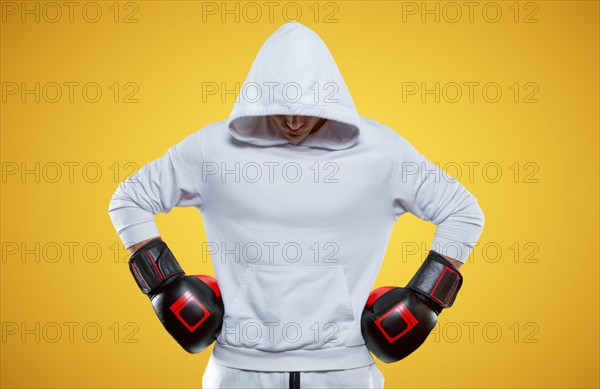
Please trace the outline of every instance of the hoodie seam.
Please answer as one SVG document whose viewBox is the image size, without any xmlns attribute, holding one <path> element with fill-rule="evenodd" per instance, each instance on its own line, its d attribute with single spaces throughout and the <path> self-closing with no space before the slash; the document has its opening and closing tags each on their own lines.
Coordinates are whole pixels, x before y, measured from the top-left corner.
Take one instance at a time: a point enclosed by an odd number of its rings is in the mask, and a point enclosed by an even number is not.
<svg viewBox="0 0 600 389">
<path fill-rule="evenodd" d="M 202 138 L 203 140 L 204 134 L 203 136 L 204 131 L 202 128 L 199 132 L 198 143 L 199 143 L 200 155 L 201 164 L 200 168 L 201 178 L 200 176 L 201 184 L 201 197 L 203 197 L 199 210 L 201 213 L 205 207 L 208 200 L 208 186 L 206 180 L 204 180 L 204 161 L 205 163 L 204 156 L 203 143 Z"/>
<path fill-rule="evenodd" d="M 318 107 L 302 104 L 295 104 L 295 106 L 313 111 L 322 111 L 330 114 L 334 117 L 330 120 L 335 120 L 348 125 L 353 126 L 358 129 L 359 128 L 357 114 L 355 111 L 347 110 L 342 111 L 333 109 L 328 107 L 318 106 Z M 272 104 L 268 107 L 239 109 L 230 116 L 228 125 L 237 119 L 250 116 L 264 116 L 272 114 L 271 111 L 276 110 L 273 108 L 280 108 L 287 111 L 289 107 Z"/>
<path fill-rule="evenodd" d="M 391 178 L 389 182 L 389 193 L 391 200 L 392 215 L 395 221 L 399 218 L 398 217 L 395 213 L 394 210 L 394 199 L 393 186 L 395 182 L 396 172 L 400 154 L 400 138 L 397 143 L 398 143 L 396 150 L 394 162 L 394 166 L 392 172 Z"/>
<path fill-rule="evenodd" d="M 295 107 L 311 111 L 313 116 L 324 117 L 350 127 L 354 128 L 354 133 L 342 142 L 322 145 L 307 145 L 307 147 L 323 148 L 330 150 L 335 150 L 346 149 L 354 145 L 357 141 L 360 135 L 360 116 L 356 110 L 349 107 L 336 108 L 328 107 L 321 105 L 311 105 L 295 103 Z M 245 135 L 238 130 L 233 128 L 233 122 L 246 117 L 265 116 L 276 114 L 283 111 L 289 111 L 290 107 L 276 103 L 272 103 L 267 106 L 234 108 L 227 122 L 227 126 L 233 137 L 245 142 L 253 143 L 254 137 Z M 288 144 L 289 142 L 282 138 L 278 144 Z"/>
<path fill-rule="evenodd" d="M 355 110 L 349 107 L 345 107 L 334 109 L 321 104 L 315 105 L 311 105 L 296 103 L 294 103 L 294 107 L 308 108 L 313 110 L 317 109 L 327 111 L 337 115 L 342 115 L 339 111 L 343 111 L 345 115 L 357 116 Z M 242 107 L 237 109 L 234 116 L 236 118 L 240 118 L 236 115 L 250 113 L 254 111 L 258 111 L 262 110 L 265 111 L 270 110 L 274 108 L 281 108 L 287 110 L 291 107 L 287 105 L 278 104 L 274 103 L 270 103 L 268 107 L 263 106 L 256 108 L 248 108 Z"/>
<path fill-rule="evenodd" d="M 263 350 L 259 350 L 251 348 L 237 346 L 226 343 L 219 342 L 220 344 L 225 346 L 229 348 L 234 348 L 248 350 L 256 350 L 256 352 L 262 353 L 277 354 L 281 354 L 293 352 L 295 353 L 299 352 L 306 353 L 312 353 L 317 352 L 321 350 L 340 349 L 344 348 L 349 349 L 362 348 L 366 345 L 363 344 L 350 346 L 344 345 L 329 348 L 311 349 L 282 350 L 281 351 Z"/>
</svg>

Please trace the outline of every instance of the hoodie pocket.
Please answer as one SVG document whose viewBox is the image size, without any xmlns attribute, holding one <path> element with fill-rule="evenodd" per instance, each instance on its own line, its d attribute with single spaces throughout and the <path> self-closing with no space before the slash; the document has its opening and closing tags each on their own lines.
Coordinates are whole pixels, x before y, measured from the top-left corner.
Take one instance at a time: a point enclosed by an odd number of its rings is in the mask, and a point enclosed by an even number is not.
<svg viewBox="0 0 600 389">
<path fill-rule="evenodd" d="M 355 320 L 351 301 L 342 266 L 269 266 L 249 264 L 244 278 L 230 307 L 226 308 L 223 326 L 218 342 L 233 346 L 258 349 L 264 351 L 282 351 L 300 349 L 310 350 L 343 346 L 347 341 Z"/>
</svg>

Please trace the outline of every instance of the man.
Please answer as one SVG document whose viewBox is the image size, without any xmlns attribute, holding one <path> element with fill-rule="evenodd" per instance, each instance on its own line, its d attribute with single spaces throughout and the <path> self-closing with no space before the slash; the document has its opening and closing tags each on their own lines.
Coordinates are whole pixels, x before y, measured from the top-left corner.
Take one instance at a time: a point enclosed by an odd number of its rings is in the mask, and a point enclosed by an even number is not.
<svg viewBox="0 0 600 389">
<path fill-rule="evenodd" d="M 211 258 L 225 308 L 222 330 L 219 334 L 203 378 L 203 387 L 343 387 L 382 388 L 384 379 L 368 349 L 361 331 L 361 315 L 381 265 L 394 223 L 405 212 L 438 225 L 431 248 L 441 253 L 458 269 L 467 258 L 483 229 L 484 217 L 477 201 L 460 183 L 446 175 L 391 128 L 359 114 L 330 51 L 316 33 L 297 22 L 289 22 L 277 29 L 262 45 L 228 119 L 205 126 L 169 149 L 165 155 L 143 166 L 131 181 L 120 184 L 110 203 L 109 214 L 121 239 L 131 252 L 160 236 L 153 215 L 168 212 L 175 206 L 195 206 L 202 214 Z"/>
</svg>

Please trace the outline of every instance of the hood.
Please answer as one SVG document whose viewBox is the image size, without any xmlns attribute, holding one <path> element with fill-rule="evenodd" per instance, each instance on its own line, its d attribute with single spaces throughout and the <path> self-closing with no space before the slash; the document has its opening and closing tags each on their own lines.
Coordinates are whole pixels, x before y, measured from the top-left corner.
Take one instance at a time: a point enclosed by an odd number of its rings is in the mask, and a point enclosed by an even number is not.
<svg viewBox="0 0 600 389">
<path fill-rule="evenodd" d="M 356 143 L 359 135 L 359 116 L 349 91 L 329 50 L 320 37 L 312 30 L 296 21 L 284 24 L 271 34 L 261 47 L 241 88 L 227 123 L 230 134 L 241 141 L 261 146 L 281 145 L 286 143 L 333 150 L 349 148 Z M 322 127 L 299 142 L 293 142 L 285 138 L 278 129 L 272 126 L 266 115 L 291 115 L 314 116 L 328 119 Z"/>
</svg>

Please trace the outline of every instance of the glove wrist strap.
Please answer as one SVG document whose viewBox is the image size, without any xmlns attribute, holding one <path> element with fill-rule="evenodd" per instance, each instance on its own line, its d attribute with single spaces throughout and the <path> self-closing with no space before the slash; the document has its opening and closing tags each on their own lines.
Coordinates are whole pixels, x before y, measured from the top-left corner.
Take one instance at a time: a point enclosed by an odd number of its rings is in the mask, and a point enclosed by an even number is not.
<svg viewBox="0 0 600 389">
<path fill-rule="evenodd" d="M 452 306 L 463 281 L 462 275 L 449 261 L 440 254 L 433 250 L 431 250 L 423 264 L 405 288 L 415 291 L 439 312 L 443 309 Z"/>
<path fill-rule="evenodd" d="M 164 286 L 179 277 L 185 275 L 184 271 L 180 267 L 173 254 L 165 243 L 160 239 L 154 239 L 139 248 L 131 257 L 129 261 L 129 267 L 132 274 L 142 292 L 148 295 L 153 295 Z"/>
</svg>

